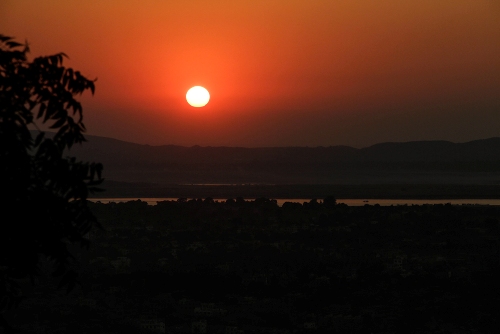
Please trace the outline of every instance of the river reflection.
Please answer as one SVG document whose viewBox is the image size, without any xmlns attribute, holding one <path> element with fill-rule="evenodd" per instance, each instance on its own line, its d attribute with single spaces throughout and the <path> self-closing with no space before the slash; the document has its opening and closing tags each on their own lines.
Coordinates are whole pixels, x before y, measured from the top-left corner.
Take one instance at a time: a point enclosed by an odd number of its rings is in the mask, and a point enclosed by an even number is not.
<svg viewBox="0 0 500 334">
<path fill-rule="evenodd" d="M 402 205 L 446 204 L 457 205 L 500 205 L 500 199 L 337 199 L 337 203 L 342 203 L 351 206 L 376 205 L 377 204 L 381 206 Z M 150 205 L 155 205 L 159 202 L 164 201 L 177 201 L 179 198 L 92 198 L 88 200 L 94 202 L 109 203 L 113 202 L 117 203 L 121 203 L 140 200 L 146 202 Z M 311 201 L 311 199 L 299 198 L 301 199 L 275 199 L 280 207 L 286 202 L 302 203 Z M 225 202 L 227 199 L 213 199 L 217 202 Z M 252 198 L 245 198 L 246 201 L 252 201 Z M 320 198 L 317 202 L 321 202 Z"/>
</svg>

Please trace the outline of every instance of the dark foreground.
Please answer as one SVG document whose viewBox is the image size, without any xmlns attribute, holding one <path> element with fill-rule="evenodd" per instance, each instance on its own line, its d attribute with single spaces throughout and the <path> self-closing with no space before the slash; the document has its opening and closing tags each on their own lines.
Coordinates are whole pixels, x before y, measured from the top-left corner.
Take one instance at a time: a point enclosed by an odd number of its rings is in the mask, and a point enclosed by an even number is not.
<svg viewBox="0 0 500 334">
<path fill-rule="evenodd" d="M 50 280 L 41 280 L 37 288 L 28 293 L 19 310 L 9 315 L 12 323 L 26 333 L 367 333 L 494 333 L 500 327 L 500 224 L 500 207 L 435 205 L 382 207 L 378 206 L 351 207 L 336 204 L 331 198 L 303 204 L 291 203 L 278 207 L 274 201 L 263 198 L 249 201 L 239 200 L 218 203 L 208 199 L 161 203 L 154 207 L 140 201 L 114 204 L 90 204 L 105 229 L 92 232 L 90 251 L 79 252 L 82 285 L 68 294 L 55 288 Z"/>
</svg>

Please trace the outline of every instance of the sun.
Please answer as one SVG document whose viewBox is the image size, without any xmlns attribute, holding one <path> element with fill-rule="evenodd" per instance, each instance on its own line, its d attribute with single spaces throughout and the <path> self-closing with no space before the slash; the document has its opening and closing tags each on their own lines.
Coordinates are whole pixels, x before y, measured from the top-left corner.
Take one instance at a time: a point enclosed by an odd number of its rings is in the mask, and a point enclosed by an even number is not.
<svg viewBox="0 0 500 334">
<path fill-rule="evenodd" d="M 206 105 L 209 101 L 210 99 L 210 95 L 208 91 L 208 90 L 201 86 L 194 86 L 187 91 L 186 95 L 186 99 L 189 104 L 194 107 L 202 107 Z"/>
</svg>

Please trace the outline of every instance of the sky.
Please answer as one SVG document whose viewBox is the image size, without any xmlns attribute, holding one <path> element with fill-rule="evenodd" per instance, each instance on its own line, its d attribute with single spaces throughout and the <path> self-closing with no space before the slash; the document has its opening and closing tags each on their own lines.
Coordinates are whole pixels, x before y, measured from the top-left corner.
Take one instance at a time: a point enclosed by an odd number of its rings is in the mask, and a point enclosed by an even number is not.
<svg viewBox="0 0 500 334">
<path fill-rule="evenodd" d="M 0 33 L 29 43 L 32 57 L 64 52 L 69 56 L 64 65 L 80 71 L 89 79 L 96 79 L 96 94 L 85 93 L 81 98 L 87 134 L 152 145 L 178 145 L 267 147 L 276 146 L 324 146 L 343 145 L 363 147 L 386 141 L 443 140 L 461 142 L 500 136 L 500 0 L 184 0 L 180 1 L 166 0 L 1 0 L 0 5 Z M 188 89 L 198 84 L 210 91 L 210 101 L 204 108 L 194 108 L 187 103 L 185 96 Z"/>
</svg>

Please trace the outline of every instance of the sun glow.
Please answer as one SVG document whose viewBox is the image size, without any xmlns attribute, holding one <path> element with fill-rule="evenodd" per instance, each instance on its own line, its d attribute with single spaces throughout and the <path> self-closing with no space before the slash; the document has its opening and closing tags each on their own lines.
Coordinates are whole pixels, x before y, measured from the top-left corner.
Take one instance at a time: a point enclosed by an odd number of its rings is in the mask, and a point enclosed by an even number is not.
<svg viewBox="0 0 500 334">
<path fill-rule="evenodd" d="M 191 88 L 190 88 L 186 94 L 186 99 L 189 104 L 194 107 L 203 107 L 209 102 L 210 96 L 209 92 L 203 87 L 201 86 L 195 86 Z"/>
</svg>

